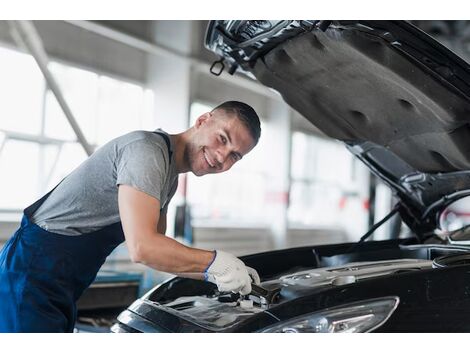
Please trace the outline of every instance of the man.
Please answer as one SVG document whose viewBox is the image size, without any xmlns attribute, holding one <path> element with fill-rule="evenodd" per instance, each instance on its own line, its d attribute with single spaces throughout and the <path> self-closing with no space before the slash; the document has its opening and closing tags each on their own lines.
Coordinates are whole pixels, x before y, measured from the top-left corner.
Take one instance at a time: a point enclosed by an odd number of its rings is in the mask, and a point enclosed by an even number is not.
<svg viewBox="0 0 470 352">
<path fill-rule="evenodd" d="M 190 171 L 199 176 L 227 171 L 257 144 L 260 134 L 260 123 L 256 113 L 249 105 L 231 100 L 220 105 L 213 110 L 198 117 L 193 127 L 179 134 L 169 135 L 160 130 L 154 132 L 136 131 L 117 138 L 104 145 L 70 174 L 49 193 L 25 210 L 21 226 L 0 252 L 0 332 L 48 332 L 73 331 L 76 317 L 75 303 L 83 292 L 93 281 L 99 269 L 115 247 L 125 240 L 132 260 L 156 269 L 189 277 L 197 277 L 215 283 L 220 291 L 232 291 L 247 294 L 251 291 L 251 281 L 259 282 L 258 274 L 233 255 L 220 251 L 208 251 L 187 247 L 164 235 L 166 230 L 166 215 L 168 203 L 176 191 L 178 174 Z"/>
</svg>

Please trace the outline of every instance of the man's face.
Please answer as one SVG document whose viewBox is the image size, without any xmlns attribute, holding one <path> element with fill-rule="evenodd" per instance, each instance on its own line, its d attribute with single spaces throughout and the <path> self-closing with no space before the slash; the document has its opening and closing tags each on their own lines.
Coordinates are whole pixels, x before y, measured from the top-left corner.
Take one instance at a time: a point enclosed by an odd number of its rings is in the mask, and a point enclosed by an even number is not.
<svg viewBox="0 0 470 352">
<path fill-rule="evenodd" d="M 197 176 L 201 176 L 206 174 L 223 172 L 228 170 L 254 147 L 255 143 L 248 130 L 236 116 L 230 117 L 222 110 L 217 110 L 200 116 L 196 122 L 194 138 L 188 144 L 184 154 L 184 157 L 189 166 L 191 171 Z"/>
</svg>

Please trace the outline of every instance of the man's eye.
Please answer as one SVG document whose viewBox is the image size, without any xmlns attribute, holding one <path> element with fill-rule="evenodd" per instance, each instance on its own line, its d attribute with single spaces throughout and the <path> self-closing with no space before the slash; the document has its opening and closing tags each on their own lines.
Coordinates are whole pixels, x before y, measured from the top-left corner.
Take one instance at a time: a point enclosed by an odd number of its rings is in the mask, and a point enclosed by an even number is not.
<svg viewBox="0 0 470 352">
<path fill-rule="evenodd" d="M 222 143 L 225 144 L 226 144 L 227 140 L 223 135 L 220 135 Z"/>
</svg>

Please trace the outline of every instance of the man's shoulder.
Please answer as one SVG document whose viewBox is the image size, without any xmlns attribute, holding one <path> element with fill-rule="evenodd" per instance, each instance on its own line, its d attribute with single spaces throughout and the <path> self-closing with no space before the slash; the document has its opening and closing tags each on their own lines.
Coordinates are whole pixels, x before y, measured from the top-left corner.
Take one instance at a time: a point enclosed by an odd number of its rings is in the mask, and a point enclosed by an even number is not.
<svg viewBox="0 0 470 352">
<path fill-rule="evenodd" d="M 129 132 L 120 136 L 115 139 L 117 140 L 143 140 L 153 138 L 154 132 L 155 131 L 139 130 L 136 130 Z"/>
<path fill-rule="evenodd" d="M 150 158 L 153 159 L 160 164 L 163 160 L 164 164 L 169 164 L 168 148 L 163 137 L 154 131 L 149 131 L 139 130 L 130 132 L 117 138 L 114 143 L 115 150 L 118 158 L 124 157 L 126 159 L 130 157 L 136 159 L 146 159 Z M 146 162 L 150 162 L 148 159 Z"/>
<path fill-rule="evenodd" d="M 165 143 L 161 136 L 155 131 L 137 130 L 125 134 L 113 140 L 114 143 L 120 146 L 136 145 L 140 145 L 144 146 L 146 145 L 156 147 L 156 146 L 161 147 Z"/>
</svg>

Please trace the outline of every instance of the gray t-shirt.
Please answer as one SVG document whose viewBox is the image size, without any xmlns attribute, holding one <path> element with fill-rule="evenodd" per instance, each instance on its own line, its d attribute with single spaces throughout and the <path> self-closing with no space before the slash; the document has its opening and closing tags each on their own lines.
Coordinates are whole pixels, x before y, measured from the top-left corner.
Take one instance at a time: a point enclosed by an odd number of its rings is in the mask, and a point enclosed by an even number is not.
<svg viewBox="0 0 470 352">
<path fill-rule="evenodd" d="M 118 202 L 118 185 L 125 184 L 133 187 L 159 200 L 162 213 L 166 213 L 169 202 L 176 190 L 178 181 L 174 157 L 170 158 L 165 140 L 161 135 L 147 131 L 134 131 L 112 140 L 97 150 L 62 181 L 33 215 L 31 220 L 39 226 L 48 231 L 65 235 L 78 235 L 95 231 L 109 225 L 120 221 Z M 170 144 L 171 151 L 174 145 Z M 161 130 L 156 131 L 167 134 Z"/>
</svg>

